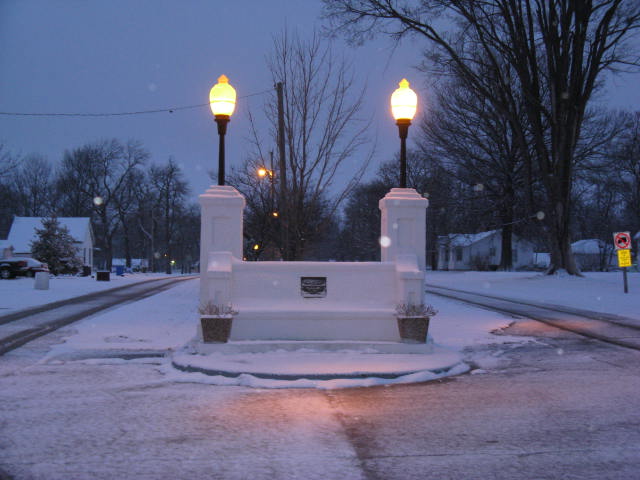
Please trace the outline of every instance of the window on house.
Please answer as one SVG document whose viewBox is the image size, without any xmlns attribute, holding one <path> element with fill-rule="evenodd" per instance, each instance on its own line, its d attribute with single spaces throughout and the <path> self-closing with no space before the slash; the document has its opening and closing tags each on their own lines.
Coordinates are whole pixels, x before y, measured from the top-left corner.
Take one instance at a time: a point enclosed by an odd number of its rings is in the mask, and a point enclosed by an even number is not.
<svg viewBox="0 0 640 480">
<path fill-rule="evenodd" d="M 462 261 L 463 259 L 463 251 L 462 247 L 456 247 L 455 251 L 456 255 L 456 261 Z"/>
<path fill-rule="evenodd" d="M 489 255 L 490 257 L 494 257 L 496 254 L 496 248 L 493 246 L 491 246 L 489 250 Z"/>
</svg>

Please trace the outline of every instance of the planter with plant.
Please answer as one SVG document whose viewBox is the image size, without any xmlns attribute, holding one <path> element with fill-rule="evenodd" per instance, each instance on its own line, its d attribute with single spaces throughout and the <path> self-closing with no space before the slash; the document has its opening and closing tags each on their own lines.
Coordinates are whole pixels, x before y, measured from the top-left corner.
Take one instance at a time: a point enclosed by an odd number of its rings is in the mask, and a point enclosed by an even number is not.
<svg viewBox="0 0 640 480">
<path fill-rule="evenodd" d="M 432 305 L 418 304 L 401 304 L 396 307 L 396 314 L 399 333 L 403 342 L 410 343 L 426 343 L 430 318 L 438 313 Z"/>
<path fill-rule="evenodd" d="M 200 316 L 202 331 L 202 335 L 204 343 L 225 343 L 229 340 L 232 324 L 233 316 L 239 312 L 233 310 L 232 305 L 217 305 L 210 301 L 200 305 L 198 309 Z"/>
</svg>

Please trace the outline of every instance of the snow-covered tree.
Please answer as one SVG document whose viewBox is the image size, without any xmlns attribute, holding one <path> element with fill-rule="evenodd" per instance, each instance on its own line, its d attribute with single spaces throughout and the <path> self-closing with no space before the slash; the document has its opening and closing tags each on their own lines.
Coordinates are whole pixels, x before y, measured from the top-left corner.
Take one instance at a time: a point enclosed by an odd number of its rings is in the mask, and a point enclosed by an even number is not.
<svg viewBox="0 0 640 480">
<path fill-rule="evenodd" d="M 50 272 L 56 275 L 60 273 L 75 273 L 81 266 L 81 261 L 77 258 L 73 237 L 71 236 L 67 227 L 61 225 L 56 217 L 42 218 L 43 229 L 36 229 L 37 239 L 31 243 L 31 250 L 34 257 L 39 260 L 48 264 Z"/>
</svg>

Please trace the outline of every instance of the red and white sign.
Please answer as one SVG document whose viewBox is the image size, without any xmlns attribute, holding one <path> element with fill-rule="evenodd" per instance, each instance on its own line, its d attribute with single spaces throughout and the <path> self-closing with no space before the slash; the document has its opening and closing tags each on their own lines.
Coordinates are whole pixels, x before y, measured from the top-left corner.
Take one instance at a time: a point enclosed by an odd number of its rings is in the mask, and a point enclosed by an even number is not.
<svg viewBox="0 0 640 480">
<path fill-rule="evenodd" d="M 622 250 L 631 249 L 631 237 L 630 232 L 626 231 L 624 232 L 620 232 L 614 233 L 614 245 L 617 250 Z"/>
</svg>

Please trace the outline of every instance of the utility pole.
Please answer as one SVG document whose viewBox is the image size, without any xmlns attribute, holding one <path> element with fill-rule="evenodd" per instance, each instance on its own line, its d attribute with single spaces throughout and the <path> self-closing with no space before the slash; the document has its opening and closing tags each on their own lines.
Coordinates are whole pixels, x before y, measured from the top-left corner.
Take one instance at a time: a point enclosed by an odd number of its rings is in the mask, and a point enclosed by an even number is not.
<svg viewBox="0 0 640 480">
<path fill-rule="evenodd" d="M 288 235 L 288 229 L 289 213 L 286 207 L 286 188 L 287 184 L 286 175 L 285 146 L 284 100 L 283 95 L 283 83 L 279 81 L 276 85 L 278 106 L 278 138 L 279 160 L 279 179 L 280 183 L 279 194 L 279 212 L 281 236 L 281 248 L 283 260 L 289 260 Z"/>
</svg>

